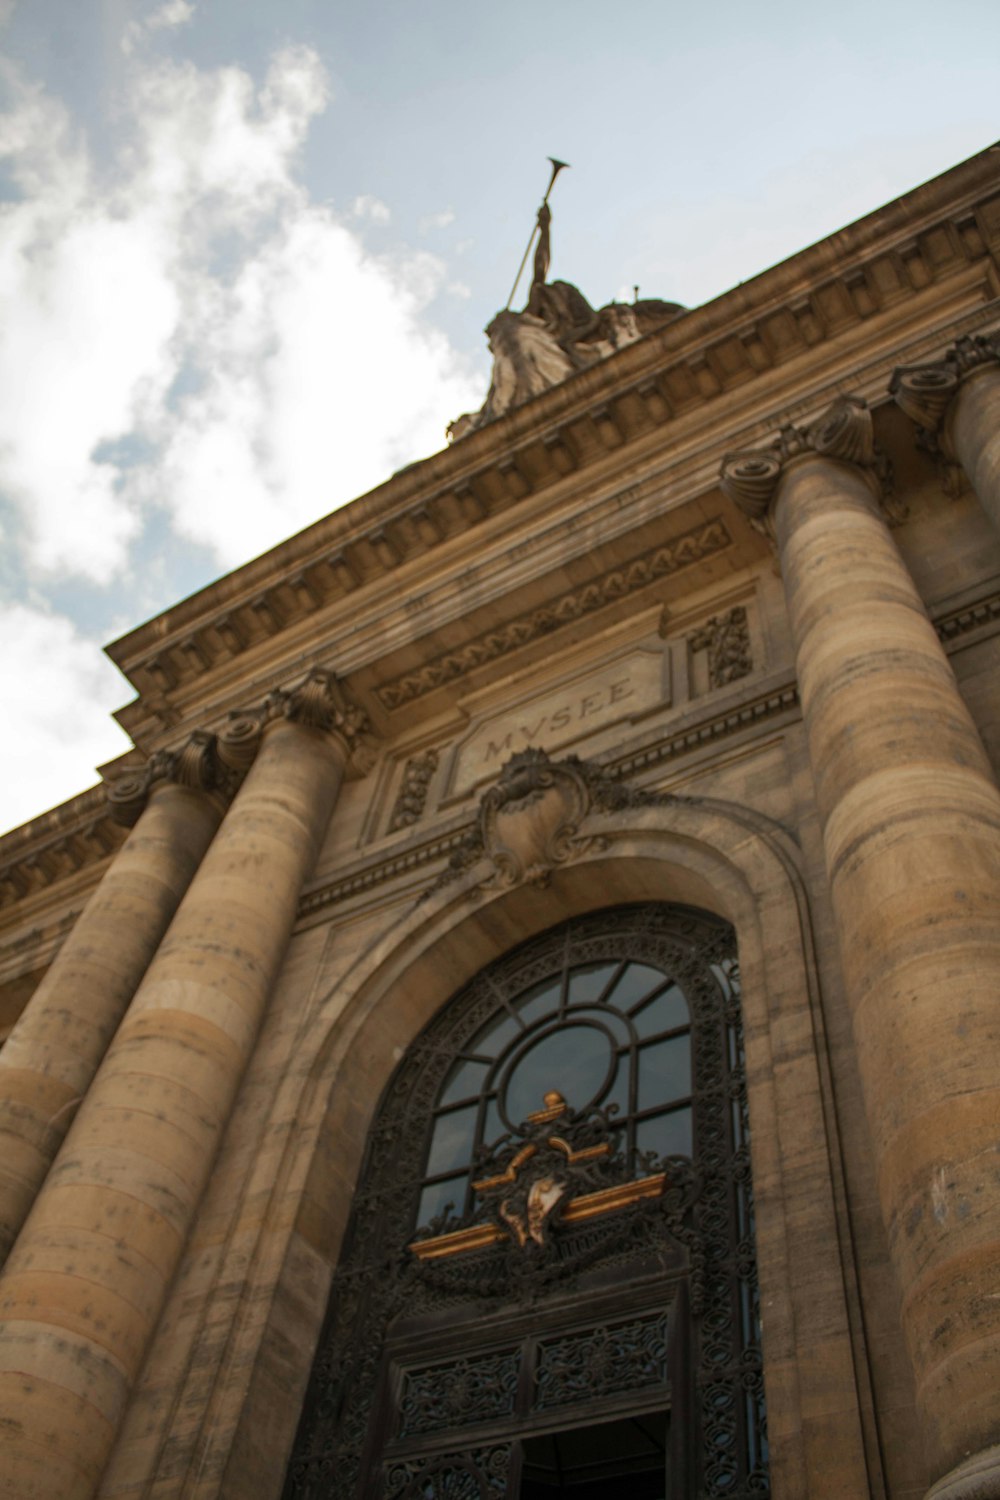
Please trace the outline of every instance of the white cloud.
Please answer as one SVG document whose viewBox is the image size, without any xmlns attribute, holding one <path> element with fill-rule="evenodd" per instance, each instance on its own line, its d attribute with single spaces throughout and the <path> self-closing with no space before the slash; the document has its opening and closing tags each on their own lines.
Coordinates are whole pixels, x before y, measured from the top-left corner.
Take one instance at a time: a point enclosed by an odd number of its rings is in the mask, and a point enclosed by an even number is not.
<svg viewBox="0 0 1000 1500">
<path fill-rule="evenodd" d="M 191 0 L 167 0 L 162 6 L 148 17 L 145 23 L 150 30 L 176 27 L 192 20 L 195 12 L 195 7 Z"/>
<path fill-rule="evenodd" d="M 455 222 L 456 215 L 453 209 L 449 208 L 439 212 L 426 215 L 420 219 L 418 227 L 420 233 L 425 234 L 434 230 L 440 230 L 448 227 Z"/>
<path fill-rule="evenodd" d="M 138 46 L 152 34 L 158 31 L 171 30 L 188 23 L 195 17 L 195 5 L 189 0 L 167 0 L 164 4 L 141 20 L 133 20 L 128 23 L 121 38 L 121 50 L 127 56 L 134 52 Z"/>
<path fill-rule="evenodd" d="M 438 257 L 401 247 L 376 259 L 363 248 L 358 220 L 311 201 L 299 175 L 299 152 L 329 97 L 325 72 L 311 49 L 290 47 L 276 54 L 262 83 L 235 66 L 212 71 L 133 54 L 121 133 L 126 145 L 111 166 L 100 170 L 65 107 L 40 89 L 8 75 L 12 102 L 0 119 L 0 157 L 16 190 L 0 209 L 0 406 L 5 416 L 0 443 L 0 527 L 27 601 L 0 604 L 0 698 L 17 729 L 0 764 L 0 824 L 15 822 L 92 784 L 92 767 L 127 747 L 109 713 L 129 691 L 86 634 L 40 604 L 51 581 L 74 576 L 111 587 L 130 570 L 155 573 L 156 557 L 144 568 L 145 529 L 157 511 L 179 535 L 210 545 L 223 566 L 245 560 L 442 443 L 445 423 L 483 395 L 425 311 L 448 286 L 448 270 Z M 190 18 L 176 2 L 152 13 L 163 28 Z M 363 199 L 364 220 L 384 224 L 389 210 L 370 194 Z"/>
<path fill-rule="evenodd" d="M 383 224 L 389 223 L 391 219 L 391 211 L 385 203 L 373 195 L 359 195 L 353 201 L 351 207 L 351 213 L 353 217 L 361 219 L 367 218 L 376 223 Z"/>
<path fill-rule="evenodd" d="M 108 715 L 128 695 L 118 671 L 102 656 L 96 642 L 83 638 L 68 619 L 24 604 L 0 605 L 0 696 L 10 728 L 5 738 L 3 774 L 0 778 L 0 829 L 12 827 L 42 808 L 64 801 L 95 783 L 93 767 L 126 751 L 128 739 Z"/>
<path fill-rule="evenodd" d="M 19 510 L 31 567 L 107 583 L 120 571 L 152 505 L 167 509 L 183 534 L 212 545 L 222 563 L 240 562 L 386 476 L 393 468 L 441 445 L 445 423 L 481 395 L 442 335 L 423 318 L 427 305 L 447 284 L 446 268 L 435 256 L 401 250 L 379 260 L 367 254 L 356 232 L 329 208 L 311 203 L 298 175 L 298 153 L 328 97 L 325 74 L 314 51 L 296 46 L 277 53 L 260 87 L 239 67 L 202 71 L 187 62 L 133 62 L 126 150 L 111 173 L 99 176 L 61 104 L 22 84 L 9 113 L 0 119 L 0 148 L 23 196 L 0 209 L 0 297 L 9 309 L 0 327 L 0 405 L 8 417 L 0 458 L 0 495 Z M 368 194 L 355 202 L 354 213 L 383 224 L 390 211 Z M 176 3 L 159 8 L 147 24 L 180 25 L 188 8 Z"/>
</svg>

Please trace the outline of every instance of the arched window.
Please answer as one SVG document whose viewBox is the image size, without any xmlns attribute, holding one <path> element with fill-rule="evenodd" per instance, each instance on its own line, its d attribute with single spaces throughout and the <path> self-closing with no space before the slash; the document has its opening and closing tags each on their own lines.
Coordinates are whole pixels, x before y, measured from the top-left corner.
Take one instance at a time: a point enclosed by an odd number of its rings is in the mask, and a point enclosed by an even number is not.
<svg viewBox="0 0 1000 1500">
<path fill-rule="evenodd" d="M 641 1500 L 768 1494 L 738 971 L 732 930 L 718 919 L 683 908 L 644 904 L 589 914 L 533 939 L 483 971 L 444 1007 L 405 1055 L 384 1094 L 372 1132 L 288 1478 L 287 1500 L 598 1500 L 627 1493 Z"/>
</svg>

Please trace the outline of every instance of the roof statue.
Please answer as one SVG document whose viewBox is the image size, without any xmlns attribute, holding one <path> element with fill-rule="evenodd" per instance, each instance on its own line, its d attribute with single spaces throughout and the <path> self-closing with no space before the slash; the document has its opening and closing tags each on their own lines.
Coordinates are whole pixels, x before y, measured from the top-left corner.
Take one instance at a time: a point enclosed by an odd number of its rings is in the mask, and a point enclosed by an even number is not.
<svg viewBox="0 0 1000 1500">
<path fill-rule="evenodd" d="M 557 174 L 566 164 L 549 157 L 554 169 L 521 265 L 522 271 L 537 233 L 531 289 L 524 309 L 518 313 L 509 308 L 521 274 L 520 269 L 507 307 L 496 315 L 485 329 L 493 357 L 493 374 L 486 400 L 479 412 L 463 414 L 448 426 L 448 438 L 455 442 L 581 370 L 658 329 L 687 310 L 682 305 L 657 299 L 637 299 L 630 304 L 613 301 L 595 310 L 581 291 L 568 281 L 546 281 L 551 258 L 551 211 L 547 201 Z"/>
</svg>

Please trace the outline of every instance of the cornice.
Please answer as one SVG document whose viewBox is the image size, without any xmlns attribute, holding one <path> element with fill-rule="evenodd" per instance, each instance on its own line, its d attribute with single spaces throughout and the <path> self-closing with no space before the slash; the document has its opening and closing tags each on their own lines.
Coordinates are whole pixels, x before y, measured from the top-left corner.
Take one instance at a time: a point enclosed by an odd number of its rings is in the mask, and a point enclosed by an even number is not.
<svg viewBox="0 0 1000 1500">
<path fill-rule="evenodd" d="M 9 906 L 34 896 L 78 873 L 88 871 L 104 862 L 124 842 L 125 830 L 116 823 L 107 804 L 103 787 L 95 786 L 64 804 L 0 838 L 0 907 Z"/>
<path fill-rule="evenodd" d="M 255 656 L 319 612 L 341 604 L 349 612 L 372 586 L 573 476 L 577 480 L 679 418 L 863 325 L 878 313 L 920 299 L 921 294 L 981 263 L 996 293 L 1000 286 L 995 257 L 1000 245 L 1000 195 L 995 190 L 996 156 L 987 152 L 694 311 L 420 463 L 114 643 L 108 651 L 150 705 L 162 704 L 247 655 Z M 121 720 L 129 724 L 139 716 L 125 710 Z"/>
</svg>

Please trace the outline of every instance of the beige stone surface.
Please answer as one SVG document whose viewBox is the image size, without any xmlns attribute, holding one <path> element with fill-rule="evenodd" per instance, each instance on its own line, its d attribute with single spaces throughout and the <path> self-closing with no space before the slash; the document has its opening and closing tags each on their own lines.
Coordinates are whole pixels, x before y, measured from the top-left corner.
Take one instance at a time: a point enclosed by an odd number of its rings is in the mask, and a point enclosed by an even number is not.
<svg viewBox="0 0 1000 1500">
<path fill-rule="evenodd" d="M 975 371 L 962 382 L 947 417 L 947 439 L 964 469 L 974 492 L 995 526 L 1000 532 L 1000 360 Z"/>
<path fill-rule="evenodd" d="M 0 1265 L 7 1254 L 112 1037 L 217 828 L 221 807 L 205 794 L 165 781 L 155 788 L 147 806 L 0 1052 Z"/>
<path fill-rule="evenodd" d="M 880 1188 L 934 1476 L 993 1440 L 997 1408 L 982 1396 L 1000 1383 L 1000 1315 L 977 1287 L 969 1254 L 982 1243 L 1000 1252 L 1000 1210 L 980 1140 L 961 1126 L 965 1114 L 998 1118 L 997 1033 L 991 1000 L 1000 979 L 1000 796 L 983 748 L 932 627 L 876 507 L 868 483 L 854 468 L 810 456 L 792 461 L 779 484 L 775 517 L 828 871 Z"/>
<path fill-rule="evenodd" d="M 212 1164 L 294 921 L 298 892 L 313 862 L 336 796 L 346 754 L 342 740 L 288 721 L 278 721 L 266 735 L 253 767 L 145 977 L 0 1279 L 0 1328 L 18 1358 L 0 1372 L 3 1403 L 16 1413 L 6 1434 L 0 1493 L 20 1500 L 80 1500 L 94 1493 Z M 39 1479 L 34 1456 L 44 1443 L 69 1464 L 65 1478 Z M 94 1408 L 95 1419 L 76 1431 L 69 1418 L 81 1396 Z"/>
</svg>

